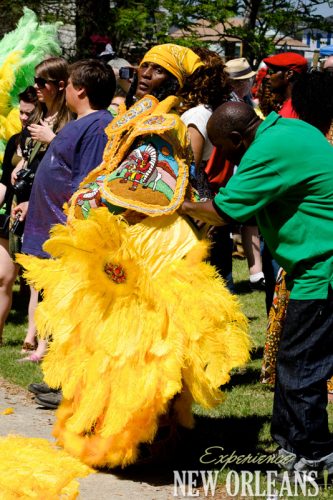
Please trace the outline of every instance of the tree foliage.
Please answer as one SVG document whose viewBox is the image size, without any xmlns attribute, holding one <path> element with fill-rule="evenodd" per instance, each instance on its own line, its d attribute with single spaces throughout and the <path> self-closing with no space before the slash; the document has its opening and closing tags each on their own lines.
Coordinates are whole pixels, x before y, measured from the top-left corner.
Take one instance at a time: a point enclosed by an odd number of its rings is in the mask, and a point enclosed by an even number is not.
<svg viewBox="0 0 333 500">
<path fill-rule="evenodd" d="M 273 51 L 277 40 L 281 41 L 287 36 L 296 37 L 302 28 L 328 30 L 332 28 L 321 16 L 313 14 L 318 5 L 326 3 L 322 0 L 168 0 L 82 0 L 18 0 L 1 0 L 2 6 L 0 17 L 2 29 L 8 31 L 14 27 L 22 13 L 23 5 L 30 7 L 44 20 L 50 21 L 54 19 L 61 20 L 65 23 L 72 22 L 76 24 L 77 46 L 77 57 L 91 55 L 91 45 L 90 36 L 94 34 L 107 35 L 111 39 L 113 47 L 118 54 L 125 56 L 137 52 L 138 57 L 152 45 L 174 40 L 171 35 L 174 27 L 186 31 L 186 36 L 176 40 L 183 45 L 205 44 L 202 40 L 196 36 L 196 23 L 204 18 L 212 28 L 220 23 L 225 29 L 219 40 L 223 45 L 225 35 L 234 37 L 243 43 L 243 54 L 252 62 L 261 60 L 263 56 Z M 245 19 L 241 25 L 230 25 L 227 20 L 236 16 Z"/>
<path fill-rule="evenodd" d="M 305 28 L 312 29 L 332 30 L 332 26 L 322 16 L 315 14 L 315 10 L 319 5 L 327 3 L 323 0 L 217 0 L 213 2 L 209 0 L 147 0 L 141 1 L 130 0 L 114 2 L 114 42 L 116 49 L 122 51 L 128 46 L 146 49 L 153 43 L 162 43 L 173 39 L 169 32 L 174 26 L 187 33 L 183 38 L 177 39 L 177 43 L 188 45 L 205 43 L 196 36 L 198 20 L 206 19 L 212 28 L 219 24 L 223 25 L 223 34 L 220 34 L 220 43 L 224 44 L 225 36 L 230 36 L 242 42 L 243 54 L 253 63 L 258 62 L 269 53 L 274 52 L 276 43 L 282 41 L 287 37 L 299 37 L 301 30 Z M 230 25 L 228 20 L 234 17 L 243 17 L 243 24 Z"/>
<path fill-rule="evenodd" d="M 243 26 L 231 27 L 226 27 L 226 34 L 238 37 L 243 42 L 244 54 L 252 63 L 255 60 L 260 61 L 262 57 L 273 51 L 276 43 L 283 41 L 287 36 L 292 37 L 299 38 L 301 31 L 306 28 L 310 30 L 317 29 L 332 30 L 332 25 L 321 16 L 314 13 L 317 6 L 326 3 L 322 0 L 238 0 L 236 10 L 238 15 L 244 18 L 244 22 Z M 226 20 L 221 19 L 222 23 Z"/>
</svg>

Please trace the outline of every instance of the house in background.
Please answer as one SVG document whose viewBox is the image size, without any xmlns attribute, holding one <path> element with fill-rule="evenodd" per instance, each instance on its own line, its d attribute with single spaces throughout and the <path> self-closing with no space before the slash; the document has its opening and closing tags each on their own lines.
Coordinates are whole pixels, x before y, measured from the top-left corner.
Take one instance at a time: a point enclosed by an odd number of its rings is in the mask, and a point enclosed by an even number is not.
<svg viewBox="0 0 333 500">
<path fill-rule="evenodd" d="M 308 46 L 303 43 L 303 41 L 288 36 L 280 40 L 278 40 L 275 45 L 276 50 L 277 54 L 279 52 L 294 52 L 298 53 L 306 58 L 305 54 L 308 48 Z"/>
<path fill-rule="evenodd" d="M 203 42 L 208 42 L 210 49 L 222 55 L 227 59 L 234 58 L 242 56 L 242 42 L 236 37 L 229 36 L 225 35 L 225 29 L 223 24 L 219 23 L 212 27 L 210 25 L 209 21 L 200 18 L 191 29 L 185 30 L 177 29 L 171 30 L 170 34 L 177 42 L 177 38 L 186 38 L 192 36 L 194 36 Z M 244 22 L 242 18 L 230 18 L 226 24 L 225 22 L 226 27 L 230 27 L 241 26 Z"/>
<path fill-rule="evenodd" d="M 319 54 L 320 49 L 326 46 L 333 44 L 333 16 L 330 16 L 325 19 L 332 24 L 332 32 L 324 32 L 321 30 L 314 30 L 304 29 L 302 36 L 302 42 L 307 46 L 307 50 L 305 52 L 304 56 L 309 60 L 313 60 L 315 53 Z"/>
<path fill-rule="evenodd" d="M 234 58 L 242 56 L 242 43 L 237 37 L 228 36 L 224 34 L 224 26 L 221 22 L 211 28 L 208 21 L 201 19 L 191 29 L 187 30 L 174 29 L 170 34 L 176 41 L 177 38 L 186 37 L 193 35 L 205 42 L 209 42 L 209 48 L 221 54 L 227 59 Z M 308 59 L 310 65 L 313 66 L 313 61 L 318 59 L 319 50 L 324 46 L 333 44 L 333 34 L 329 32 L 323 32 L 319 30 L 311 30 L 305 29 L 300 34 L 299 38 L 294 38 L 287 36 L 281 39 L 282 35 L 272 33 L 268 31 L 267 36 L 275 37 L 276 41 L 275 46 L 276 53 L 290 51 L 298 53 Z M 240 26 L 244 23 L 244 19 L 240 18 L 232 18 L 228 20 L 228 26 Z M 332 22 L 332 33 L 333 31 L 333 15 L 326 19 Z"/>
</svg>

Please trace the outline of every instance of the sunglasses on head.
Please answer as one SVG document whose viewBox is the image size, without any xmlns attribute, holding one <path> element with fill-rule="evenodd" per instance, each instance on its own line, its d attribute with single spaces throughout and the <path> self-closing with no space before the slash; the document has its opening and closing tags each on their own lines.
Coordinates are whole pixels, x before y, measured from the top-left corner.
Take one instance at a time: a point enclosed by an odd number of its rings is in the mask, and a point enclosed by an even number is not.
<svg viewBox="0 0 333 500">
<path fill-rule="evenodd" d="M 41 77 L 35 77 L 34 79 L 34 83 L 36 84 L 38 88 L 45 88 L 46 84 L 49 82 L 55 82 L 55 80 L 48 80 Z"/>
</svg>

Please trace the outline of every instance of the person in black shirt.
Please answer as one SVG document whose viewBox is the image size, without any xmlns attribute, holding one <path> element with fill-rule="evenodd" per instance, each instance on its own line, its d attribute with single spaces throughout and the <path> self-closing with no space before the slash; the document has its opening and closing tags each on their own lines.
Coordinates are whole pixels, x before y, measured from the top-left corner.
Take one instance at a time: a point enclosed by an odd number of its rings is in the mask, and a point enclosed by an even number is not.
<svg viewBox="0 0 333 500">
<path fill-rule="evenodd" d="M 11 175 L 13 170 L 22 159 L 22 151 L 24 148 L 24 135 L 22 132 L 12 136 L 8 141 L 4 155 L 2 170 L 2 175 L 0 181 L 0 203 L 1 207 L 0 218 L 0 344 L 2 344 L 2 339 L 3 327 L 12 304 L 12 287 L 17 275 L 18 269 L 18 265 L 13 262 L 9 250 L 9 224 L 14 192 L 11 182 Z M 30 85 L 23 92 L 19 94 L 19 115 L 23 130 L 29 122 L 29 118 L 37 105 L 37 97 L 35 89 Z"/>
</svg>

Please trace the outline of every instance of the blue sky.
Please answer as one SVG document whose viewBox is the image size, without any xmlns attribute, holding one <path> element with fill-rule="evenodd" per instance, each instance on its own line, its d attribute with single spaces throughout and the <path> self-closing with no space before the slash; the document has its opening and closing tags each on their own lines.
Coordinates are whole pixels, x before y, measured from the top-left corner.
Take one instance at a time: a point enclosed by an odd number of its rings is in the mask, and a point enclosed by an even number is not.
<svg viewBox="0 0 333 500">
<path fill-rule="evenodd" d="M 325 4 L 318 6 L 317 10 L 316 8 L 317 13 L 326 17 L 332 15 L 333 15 L 333 9 L 331 6 L 330 8 L 327 2 Z"/>
</svg>

